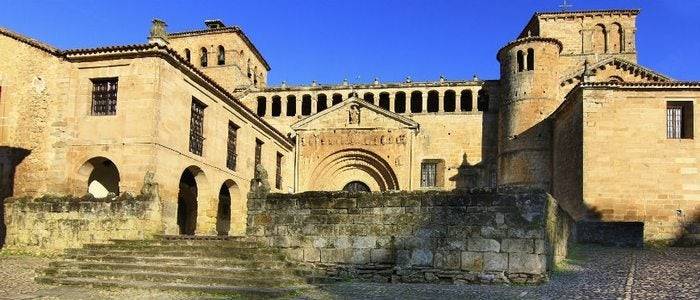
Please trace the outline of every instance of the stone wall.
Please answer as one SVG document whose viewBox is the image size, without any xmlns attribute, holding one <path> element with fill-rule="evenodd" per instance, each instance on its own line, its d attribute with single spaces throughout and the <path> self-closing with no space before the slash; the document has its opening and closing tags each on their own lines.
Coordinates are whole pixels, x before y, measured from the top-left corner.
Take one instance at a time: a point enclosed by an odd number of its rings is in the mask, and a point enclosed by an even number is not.
<svg viewBox="0 0 700 300">
<path fill-rule="evenodd" d="M 456 192 L 401 192 L 379 193 L 313 192 L 295 194 L 271 194 L 266 197 L 249 198 L 247 233 L 272 246 L 281 248 L 292 259 L 305 262 L 324 271 L 328 276 L 385 282 L 431 282 L 532 283 L 541 282 L 556 261 L 565 255 L 570 219 L 556 204 L 553 198 L 542 191 L 530 190 L 515 190 L 497 192 L 489 190 L 473 190 Z"/>
<path fill-rule="evenodd" d="M 27 251 L 39 253 L 53 253 L 69 248 L 80 248 L 83 244 L 106 242 L 111 239 L 144 239 L 163 232 L 160 207 L 156 183 L 145 184 L 141 194 L 136 196 L 124 193 L 117 197 L 97 199 L 88 194 L 82 197 L 62 196 L 43 196 L 35 199 L 27 197 L 5 199 L 5 221 L 7 232 L 4 249 Z"/>
</svg>

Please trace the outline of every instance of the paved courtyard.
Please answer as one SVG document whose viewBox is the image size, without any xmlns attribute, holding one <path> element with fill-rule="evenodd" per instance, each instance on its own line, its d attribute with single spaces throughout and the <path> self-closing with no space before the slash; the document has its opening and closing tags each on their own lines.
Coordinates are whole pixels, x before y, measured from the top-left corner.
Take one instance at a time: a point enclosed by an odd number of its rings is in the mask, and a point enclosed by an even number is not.
<svg viewBox="0 0 700 300">
<path fill-rule="evenodd" d="M 592 246 L 579 246 L 573 252 L 572 258 L 565 267 L 553 274 L 550 282 L 537 286 L 402 284 L 342 283 L 323 286 L 297 298 L 304 299 L 696 299 L 700 298 L 700 248 L 675 248 L 638 250 Z M 0 256 L 0 299 L 201 299 L 202 295 L 183 293 L 135 290 L 110 290 L 40 285 L 33 282 L 34 269 L 47 265 L 50 259 L 18 256 Z"/>
</svg>

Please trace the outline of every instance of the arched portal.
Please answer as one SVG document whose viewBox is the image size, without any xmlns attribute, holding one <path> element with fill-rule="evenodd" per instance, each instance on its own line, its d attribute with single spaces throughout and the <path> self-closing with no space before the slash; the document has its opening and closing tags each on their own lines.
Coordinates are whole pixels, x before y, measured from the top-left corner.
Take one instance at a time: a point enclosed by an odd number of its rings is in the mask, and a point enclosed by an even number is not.
<svg viewBox="0 0 700 300">
<path fill-rule="evenodd" d="M 360 181 L 351 181 L 345 185 L 343 189 L 344 191 L 353 192 L 369 192 L 371 191 L 369 187 L 364 183 Z"/>
<path fill-rule="evenodd" d="M 346 149 L 334 153 L 321 160 L 313 170 L 306 184 L 307 190 L 323 190 L 327 191 L 340 190 L 346 186 L 348 182 L 355 181 L 360 181 L 367 185 L 368 189 L 376 191 L 398 190 L 399 186 L 397 176 L 389 164 L 381 157 L 373 152 L 362 149 Z"/>
<path fill-rule="evenodd" d="M 119 187 L 120 177 L 119 172 L 115 164 L 110 160 L 104 157 L 94 157 L 85 162 L 80 168 L 78 172 L 84 176 L 87 176 L 87 192 L 97 198 L 103 198 L 107 197 L 111 194 L 115 196 L 119 195 Z"/>
<path fill-rule="evenodd" d="M 221 236 L 225 236 L 229 234 L 231 219 L 231 195 L 229 191 L 229 187 L 224 183 L 221 187 L 219 193 L 218 199 L 217 216 L 217 222 L 216 227 L 217 235 Z"/>
<path fill-rule="evenodd" d="M 177 223 L 179 227 L 179 233 L 186 235 L 194 235 L 197 223 L 197 217 L 199 189 L 196 177 L 199 176 L 203 176 L 201 169 L 193 166 L 184 170 L 180 178 L 179 184 L 177 218 Z"/>
</svg>

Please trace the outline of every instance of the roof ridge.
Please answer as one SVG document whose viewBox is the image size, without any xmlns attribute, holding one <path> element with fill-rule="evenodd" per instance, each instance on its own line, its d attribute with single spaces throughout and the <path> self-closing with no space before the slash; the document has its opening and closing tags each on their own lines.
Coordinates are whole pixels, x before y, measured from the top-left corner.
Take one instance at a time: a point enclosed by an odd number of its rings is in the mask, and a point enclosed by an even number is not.
<svg viewBox="0 0 700 300">
<path fill-rule="evenodd" d="M 672 78 L 634 62 L 615 56 L 611 56 L 596 62 L 588 67 L 591 69 L 595 69 L 613 62 L 617 61 L 634 67 L 640 69 L 645 72 L 653 75 L 665 81 L 674 81 Z M 586 66 L 582 66 L 569 73 L 564 76 L 560 77 L 560 82 L 564 82 L 573 79 L 582 74 L 582 70 Z"/>
<path fill-rule="evenodd" d="M 537 16 L 544 15 L 568 15 L 585 14 L 608 13 L 628 13 L 637 14 L 641 11 L 638 9 L 600 9 L 598 10 L 586 10 L 572 11 L 550 12 L 536 12 L 533 14 Z"/>
<path fill-rule="evenodd" d="M 60 55 L 60 49 L 54 47 L 49 44 L 36 39 L 34 39 L 14 31 L 4 27 L 0 27 L 0 33 L 11 38 L 19 41 L 39 49 L 55 55 Z"/>
</svg>

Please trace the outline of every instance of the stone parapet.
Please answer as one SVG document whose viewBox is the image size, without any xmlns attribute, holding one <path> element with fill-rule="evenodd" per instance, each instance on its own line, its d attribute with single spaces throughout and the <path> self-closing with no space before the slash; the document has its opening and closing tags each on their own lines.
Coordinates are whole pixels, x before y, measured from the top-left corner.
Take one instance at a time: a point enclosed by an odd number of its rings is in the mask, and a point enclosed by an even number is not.
<svg viewBox="0 0 700 300">
<path fill-rule="evenodd" d="M 313 192 L 295 194 L 271 194 L 264 198 L 250 198 L 248 204 L 248 234 L 271 246 L 280 248 L 289 258 L 309 264 L 325 272 L 326 276 L 384 282 L 422 282 L 539 283 L 547 278 L 547 272 L 566 249 L 570 219 L 557 205 L 553 198 L 544 192 L 535 190 L 513 190 L 498 192 L 487 189 L 460 192 L 401 192 L 379 193 Z"/>
</svg>

